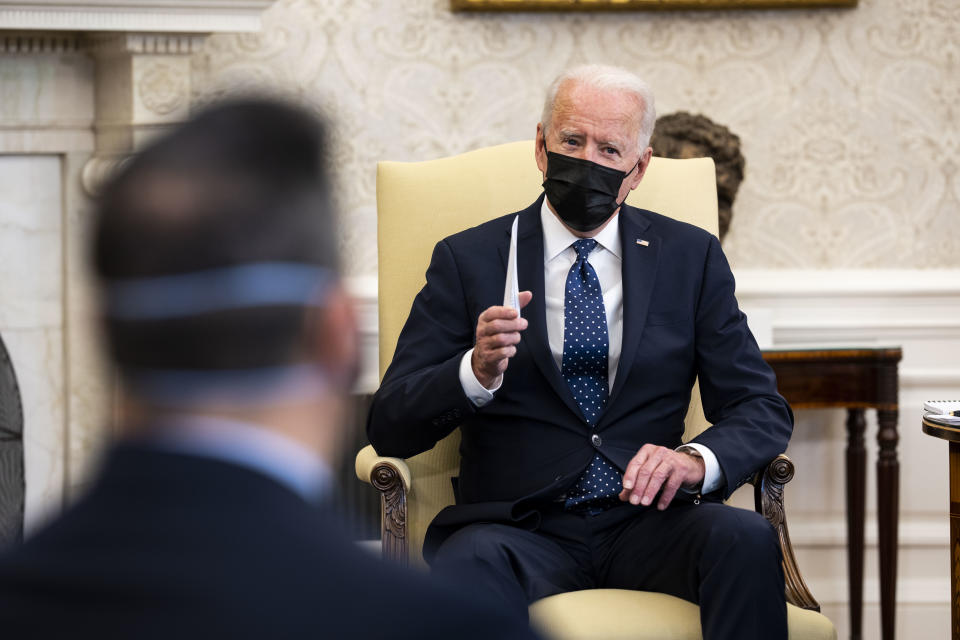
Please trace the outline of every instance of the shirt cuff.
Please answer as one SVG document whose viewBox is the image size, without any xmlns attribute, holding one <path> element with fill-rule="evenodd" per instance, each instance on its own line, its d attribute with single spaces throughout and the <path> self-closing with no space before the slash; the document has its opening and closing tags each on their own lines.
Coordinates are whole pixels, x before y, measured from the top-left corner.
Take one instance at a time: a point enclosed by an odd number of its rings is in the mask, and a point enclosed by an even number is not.
<svg viewBox="0 0 960 640">
<path fill-rule="evenodd" d="M 479 381 L 472 370 L 472 356 L 474 349 L 470 348 L 462 357 L 459 370 L 459 378 L 464 392 L 468 399 L 478 408 L 484 406 L 492 400 L 495 392 L 502 386 L 503 376 L 499 376 L 493 388 L 489 389 L 485 388 Z"/>
<path fill-rule="evenodd" d="M 722 475 L 717 458 L 710 448 L 704 445 L 697 443 L 688 443 L 677 448 L 676 451 L 681 452 L 692 450 L 698 454 L 703 459 L 705 468 L 705 473 L 702 485 L 699 491 L 702 494 L 708 494 L 719 488 L 722 480 Z M 697 491 L 686 489 L 687 492 L 695 493 Z"/>
</svg>

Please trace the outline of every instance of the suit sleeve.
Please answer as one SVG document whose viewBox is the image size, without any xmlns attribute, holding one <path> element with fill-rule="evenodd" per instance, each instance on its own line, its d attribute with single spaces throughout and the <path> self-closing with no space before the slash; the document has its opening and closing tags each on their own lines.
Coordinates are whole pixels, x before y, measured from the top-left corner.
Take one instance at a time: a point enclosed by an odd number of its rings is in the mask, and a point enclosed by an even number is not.
<svg viewBox="0 0 960 640">
<path fill-rule="evenodd" d="M 367 436 L 379 455 L 407 458 L 427 450 L 457 427 L 463 418 L 477 410 L 466 395 L 460 381 L 459 371 L 461 358 L 466 351 L 473 347 L 476 318 L 470 317 L 456 260 L 448 243 L 445 239 L 436 245 L 426 276 L 426 284 L 416 297 L 409 316 L 400 335 L 393 359 L 373 400 L 367 422 Z"/>
<path fill-rule="evenodd" d="M 696 316 L 696 361 L 703 406 L 706 417 L 714 425 L 693 440 L 710 448 L 716 455 L 726 482 L 719 490 L 725 498 L 750 479 L 757 470 L 785 450 L 793 427 L 793 416 L 790 407 L 778 391 L 774 373 L 765 361 L 735 298 L 735 284 L 733 274 L 716 238 L 711 238 L 706 258 Z"/>
</svg>

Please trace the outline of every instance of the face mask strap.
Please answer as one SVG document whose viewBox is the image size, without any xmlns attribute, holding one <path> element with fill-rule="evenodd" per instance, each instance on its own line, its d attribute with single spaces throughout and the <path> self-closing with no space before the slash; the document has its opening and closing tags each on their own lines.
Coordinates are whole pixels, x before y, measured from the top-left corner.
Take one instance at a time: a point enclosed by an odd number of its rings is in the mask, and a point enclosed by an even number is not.
<svg viewBox="0 0 960 640">
<path fill-rule="evenodd" d="M 639 163 L 642 159 L 642 153 L 637 162 L 631 170 L 624 175 L 624 180 L 636 169 L 639 167 Z M 626 195 L 622 201 L 617 202 L 617 209 L 626 201 Z"/>
<path fill-rule="evenodd" d="M 642 155 L 644 154 L 641 154 L 641 155 L 638 159 L 633 168 L 625 174 L 624 179 L 630 175 L 636 169 L 638 169 L 640 161 L 642 160 Z"/>
<path fill-rule="evenodd" d="M 106 312 L 109 317 L 123 321 L 152 321 L 201 315 L 207 313 L 274 305 L 322 307 L 327 294 L 337 280 L 334 272 L 318 265 L 280 262 L 244 263 L 243 264 L 173 275 L 115 280 L 106 284 Z"/>
</svg>

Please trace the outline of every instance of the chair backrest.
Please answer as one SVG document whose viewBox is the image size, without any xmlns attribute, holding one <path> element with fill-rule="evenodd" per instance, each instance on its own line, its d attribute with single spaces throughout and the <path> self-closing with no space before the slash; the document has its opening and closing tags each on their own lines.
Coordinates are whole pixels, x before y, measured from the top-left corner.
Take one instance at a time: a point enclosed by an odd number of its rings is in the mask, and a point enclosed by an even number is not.
<svg viewBox="0 0 960 640">
<path fill-rule="evenodd" d="M 417 163 L 379 162 L 377 182 L 379 285 L 379 359 L 381 379 L 392 358 L 396 343 L 417 292 L 422 288 L 434 245 L 445 236 L 528 206 L 540 195 L 542 178 L 535 162 L 533 141 L 523 141 L 485 148 L 451 157 Z M 626 200 L 631 204 L 700 226 L 717 236 L 718 212 L 714 161 L 710 158 L 684 159 L 653 158 L 642 183 Z M 413 480 L 407 503 L 407 533 L 412 562 L 421 562 L 420 549 L 427 525 L 440 509 L 454 502 L 450 480 L 459 471 L 459 429 L 428 451 L 408 460 Z M 709 426 L 703 414 L 698 390 L 695 386 L 687 415 L 685 441 Z"/>
</svg>

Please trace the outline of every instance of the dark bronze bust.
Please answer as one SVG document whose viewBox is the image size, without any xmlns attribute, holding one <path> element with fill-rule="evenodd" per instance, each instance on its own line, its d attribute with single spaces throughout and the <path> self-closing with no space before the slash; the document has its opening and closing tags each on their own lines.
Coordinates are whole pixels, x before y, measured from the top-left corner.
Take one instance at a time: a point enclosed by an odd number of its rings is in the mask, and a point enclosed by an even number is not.
<svg viewBox="0 0 960 640">
<path fill-rule="evenodd" d="M 723 239 L 731 223 L 733 202 L 744 175 L 745 160 L 740 151 L 740 139 L 726 127 L 718 124 L 703 115 L 693 115 L 686 112 L 678 112 L 658 117 L 651 140 L 654 155 L 669 158 L 681 158 L 712 157 L 716 165 L 719 214 L 719 236 Z"/>
</svg>

